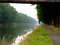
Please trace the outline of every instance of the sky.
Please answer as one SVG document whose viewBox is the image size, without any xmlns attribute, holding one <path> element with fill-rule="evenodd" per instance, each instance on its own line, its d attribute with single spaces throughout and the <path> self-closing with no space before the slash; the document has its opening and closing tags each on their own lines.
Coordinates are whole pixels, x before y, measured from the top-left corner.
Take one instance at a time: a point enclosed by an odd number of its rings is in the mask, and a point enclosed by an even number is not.
<svg viewBox="0 0 60 45">
<path fill-rule="evenodd" d="M 31 17 L 35 19 L 37 21 L 38 21 L 37 16 L 36 5 L 27 4 L 15 3 L 10 3 L 10 5 L 14 7 L 14 9 L 15 7 L 17 12 L 18 10 L 18 12 L 26 14 L 26 15 Z"/>
<path fill-rule="evenodd" d="M 15 10 L 21 13 L 26 14 L 28 16 L 29 16 L 33 18 L 38 22 L 37 16 L 36 5 L 26 4 L 13 3 L 11 3 L 9 4 L 15 8 L 17 9 Z M 17 44 L 19 42 L 20 38 L 21 37 L 18 37 L 15 43 Z M 21 38 L 23 38 L 22 36 Z M 37 24 L 38 24 L 38 23 L 37 22 Z"/>
</svg>

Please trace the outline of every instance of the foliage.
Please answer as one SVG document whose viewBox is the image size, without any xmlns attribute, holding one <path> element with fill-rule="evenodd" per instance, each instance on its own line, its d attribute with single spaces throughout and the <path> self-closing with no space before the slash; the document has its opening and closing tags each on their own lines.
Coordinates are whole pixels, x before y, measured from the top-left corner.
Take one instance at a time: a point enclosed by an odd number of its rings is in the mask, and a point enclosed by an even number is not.
<svg viewBox="0 0 60 45">
<path fill-rule="evenodd" d="M 43 22 L 45 23 L 47 21 L 43 18 L 48 17 L 44 15 L 47 15 L 47 12 L 44 6 L 44 4 L 37 4 L 36 10 L 37 8 L 37 15 L 39 20 L 39 24 L 41 20 Z"/>
<path fill-rule="evenodd" d="M 60 4 L 56 4 L 52 3 L 54 4 L 37 4 L 37 13 L 39 21 L 40 23 L 40 21 L 44 22 L 44 23 L 49 25 L 53 24 L 54 26 L 59 27 L 60 23 L 60 12 L 59 14 L 60 10 L 60 7 L 57 5 L 60 5 Z M 56 11 L 57 11 L 57 12 L 56 13 Z"/>
<path fill-rule="evenodd" d="M 23 35 L 24 32 L 27 33 L 23 30 L 31 31 L 29 29 L 35 28 L 34 27 L 36 24 L 37 23 L 35 19 L 32 18 L 25 15 L 26 14 L 18 13 L 18 15 L 16 17 L 16 29 L 19 29 L 18 33 L 19 32 L 23 31 L 22 32 Z M 17 32 L 17 31 L 16 30 L 16 32 Z M 21 33 L 20 32 L 20 34 L 21 34 Z"/>
<path fill-rule="evenodd" d="M 11 40 L 15 38 L 22 33 L 22 34 L 26 32 L 22 31 L 26 29 L 24 28 L 29 29 L 27 28 L 32 28 L 36 23 L 36 22 L 33 18 L 29 17 L 24 14 L 20 13 L 17 12 L 16 9 L 11 6 L 7 3 L 0 3 L 0 38 L 3 39 L 3 37 L 7 40 Z M 34 23 L 33 24 L 33 22 L 34 22 Z"/>
<path fill-rule="evenodd" d="M 1 25 L 0 30 L 0 35 L 2 39 L 4 35 L 5 36 L 8 38 L 7 34 L 8 35 L 9 35 L 10 32 L 13 36 L 14 34 L 13 33 L 13 29 L 12 31 L 10 30 L 12 25 L 11 24 L 13 21 L 14 23 L 15 16 L 17 13 L 17 11 L 12 7 L 8 4 L 6 3 L 0 3 L 0 18 L 1 16 L 0 20 L 1 18 L 0 23 Z M 7 33 L 7 32 L 8 32 L 9 33 Z"/>
<path fill-rule="evenodd" d="M 44 26 L 38 26 L 40 27 L 36 27 L 38 28 L 34 30 L 31 34 L 27 36 L 25 40 L 24 40 L 20 43 L 18 44 L 23 45 L 51 45 L 52 43 L 48 35 L 48 33 L 45 29 Z"/>
</svg>

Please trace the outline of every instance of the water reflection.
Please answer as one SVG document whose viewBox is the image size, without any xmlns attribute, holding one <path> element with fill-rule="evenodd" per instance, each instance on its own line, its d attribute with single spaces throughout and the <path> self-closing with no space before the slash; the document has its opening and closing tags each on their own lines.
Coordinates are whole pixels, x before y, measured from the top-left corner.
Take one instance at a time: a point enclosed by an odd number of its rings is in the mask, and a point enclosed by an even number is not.
<svg viewBox="0 0 60 45">
<path fill-rule="evenodd" d="M 27 29 L 24 30 L 25 33 L 18 36 L 17 37 L 15 41 L 16 42 L 12 44 L 14 45 L 18 45 L 21 41 L 25 40 L 26 37 L 34 31 L 32 30 L 36 27 L 34 26 L 33 28 Z"/>
</svg>

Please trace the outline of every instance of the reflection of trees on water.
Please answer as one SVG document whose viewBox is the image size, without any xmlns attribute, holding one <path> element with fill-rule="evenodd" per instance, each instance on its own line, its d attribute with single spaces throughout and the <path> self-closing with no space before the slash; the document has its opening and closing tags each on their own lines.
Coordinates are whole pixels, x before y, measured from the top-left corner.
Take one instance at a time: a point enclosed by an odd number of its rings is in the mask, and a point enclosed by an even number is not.
<svg viewBox="0 0 60 45">
<path fill-rule="evenodd" d="M 20 13 L 17 12 L 16 9 L 11 6 L 7 3 L 0 3 L 0 40 L 1 38 L 0 42 L 1 40 L 2 41 L 4 38 L 5 42 L 1 42 L 0 43 L 0 45 L 12 45 L 11 44 L 12 43 L 15 41 L 12 42 L 13 38 L 14 39 L 19 35 L 26 33 L 28 31 L 24 31 L 26 30 L 30 31 L 30 28 L 33 28 L 36 23 L 36 22 L 33 18 L 29 17 L 24 14 Z M 8 44 L 6 44 L 7 42 Z M 11 40 L 11 43 L 10 42 Z M 3 43 L 4 43 L 5 44 L 3 44 Z M 10 43 L 10 44 L 9 44 L 9 43 Z"/>
</svg>

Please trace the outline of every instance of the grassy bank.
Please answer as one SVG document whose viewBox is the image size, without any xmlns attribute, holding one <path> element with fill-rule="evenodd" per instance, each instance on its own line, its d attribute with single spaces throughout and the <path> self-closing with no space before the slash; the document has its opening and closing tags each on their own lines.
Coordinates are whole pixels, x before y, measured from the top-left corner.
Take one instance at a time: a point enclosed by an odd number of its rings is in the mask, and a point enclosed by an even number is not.
<svg viewBox="0 0 60 45">
<path fill-rule="evenodd" d="M 22 41 L 19 45 L 51 45 L 52 43 L 51 39 L 49 38 L 48 33 L 45 28 L 44 26 L 40 26 L 38 27 L 29 35 L 28 35 L 26 39 Z"/>
</svg>

